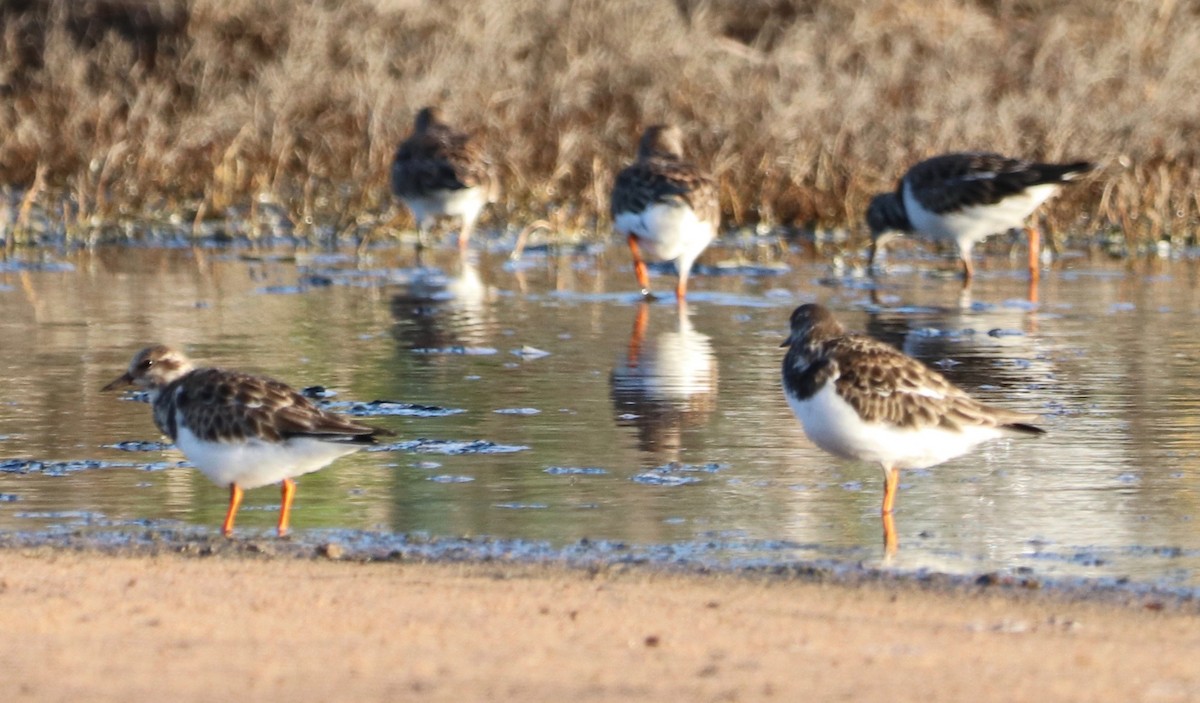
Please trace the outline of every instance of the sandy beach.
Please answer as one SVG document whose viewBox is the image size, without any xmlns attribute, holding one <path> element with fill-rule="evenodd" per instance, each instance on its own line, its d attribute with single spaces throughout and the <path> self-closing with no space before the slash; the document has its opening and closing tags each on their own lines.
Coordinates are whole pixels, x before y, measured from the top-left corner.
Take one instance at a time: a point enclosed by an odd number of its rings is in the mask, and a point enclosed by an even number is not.
<svg viewBox="0 0 1200 703">
<path fill-rule="evenodd" d="M 763 577 L 673 574 L 639 569 L 602 571 L 504 564 L 355 563 L 316 559 L 130 555 L 38 548 L 0 551 L 0 701 L 134 701 L 138 700 L 377 701 L 415 700 L 630 701 L 858 700 L 921 701 L 1200 701 L 1200 619 L 1192 606 L 1109 602 L 995 589 L 931 589 L 912 584 L 831 584 Z"/>
</svg>

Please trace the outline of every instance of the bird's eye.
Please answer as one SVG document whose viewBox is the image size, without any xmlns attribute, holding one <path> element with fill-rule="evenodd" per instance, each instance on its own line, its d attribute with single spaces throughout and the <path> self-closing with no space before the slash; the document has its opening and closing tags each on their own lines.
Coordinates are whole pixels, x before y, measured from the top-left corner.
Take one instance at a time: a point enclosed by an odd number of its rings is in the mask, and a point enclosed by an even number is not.
<svg viewBox="0 0 1200 703">
<path fill-rule="evenodd" d="M 138 368 L 142 370 L 146 370 L 152 367 L 154 363 L 152 359 L 145 359 L 139 364 Z"/>
</svg>

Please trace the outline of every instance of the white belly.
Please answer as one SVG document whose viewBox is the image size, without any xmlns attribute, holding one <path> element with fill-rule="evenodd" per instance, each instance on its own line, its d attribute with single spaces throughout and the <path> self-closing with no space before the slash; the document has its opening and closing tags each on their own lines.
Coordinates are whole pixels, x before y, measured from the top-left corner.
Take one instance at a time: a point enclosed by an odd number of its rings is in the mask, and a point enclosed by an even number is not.
<svg viewBox="0 0 1200 703">
<path fill-rule="evenodd" d="M 646 340 L 632 366 L 628 358 L 618 361 L 612 375 L 613 386 L 619 390 L 638 392 L 648 400 L 685 403 L 693 398 L 712 395 L 716 392 L 718 374 L 716 362 L 709 336 L 694 332 L 663 332 Z"/>
<path fill-rule="evenodd" d="M 969 207 L 960 211 L 938 215 L 923 209 L 912 195 L 910 186 L 906 183 L 903 190 L 904 205 L 913 229 L 931 238 L 955 241 L 963 254 L 968 254 L 974 245 L 989 236 L 1024 226 L 1025 220 L 1044 202 L 1058 192 L 1060 186 L 1053 184 L 1044 184 L 1031 187 L 1021 193 L 1010 196 L 995 204 Z"/>
<path fill-rule="evenodd" d="M 487 194 L 484 188 L 475 187 L 453 190 L 442 190 L 423 195 L 405 195 L 402 199 L 412 212 L 415 220 L 420 224 L 438 217 L 461 217 L 466 222 L 473 222 L 487 202 Z"/>
<path fill-rule="evenodd" d="M 701 221 L 691 208 L 683 205 L 656 204 L 639 213 L 619 213 L 614 222 L 615 230 L 624 235 L 634 234 L 638 239 L 639 247 L 647 259 L 657 261 L 676 261 L 681 269 L 690 265 L 716 236 L 715 223 Z"/>
<path fill-rule="evenodd" d="M 785 391 L 789 406 L 802 424 L 809 439 L 820 448 L 840 458 L 874 462 L 901 469 L 930 467 L 964 454 L 981 442 L 1001 436 L 1003 431 L 993 427 L 972 426 L 956 432 L 933 426 L 917 430 L 900 428 L 879 422 L 868 423 L 863 421 L 852 407 L 837 395 L 831 382 L 808 400 L 801 401 Z"/>
<path fill-rule="evenodd" d="M 179 426 L 176 445 L 201 472 L 220 487 L 236 483 L 245 490 L 280 482 L 286 478 L 296 477 L 322 468 L 338 458 L 361 449 L 361 445 L 328 442 L 307 438 L 290 439 L 282 443 L 273 443 L 255 439 L 233 443 L 201 442 L 189 429 Z"/>
</svg>

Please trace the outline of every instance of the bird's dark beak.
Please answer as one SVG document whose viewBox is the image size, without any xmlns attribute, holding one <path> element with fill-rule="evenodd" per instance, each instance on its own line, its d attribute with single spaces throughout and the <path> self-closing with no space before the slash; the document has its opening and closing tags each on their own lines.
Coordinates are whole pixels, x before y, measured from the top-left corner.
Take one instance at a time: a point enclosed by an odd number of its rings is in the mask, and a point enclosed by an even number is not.
<svg viewBox="0 0 1200 703">
<path fill-rule="evenodd" d="M 105 392 L 114 390 L 120 388 L 133 385 L 133 381 L 129 373 L 127 372 L 112 381 L 101 389 L 101 392 Z"/>
<path fill-rule="evenodd" d="M 883 231 L 872 231 L 868 257 L 868 270 L 874 270 L 877 266 L 877 261 L 880 257 L 881 252 L 883 248 L 894 240 L 899 239 L 902 235 L 894 231 L 887 230 Z"/>
<path fill-rule="evenodd" d="M 791 346 L 794 340 L 795 336 L 794 332 L 790 333 L 786 340 L 779 345 L 782 349 L 783 348 Z"/>
</svg>

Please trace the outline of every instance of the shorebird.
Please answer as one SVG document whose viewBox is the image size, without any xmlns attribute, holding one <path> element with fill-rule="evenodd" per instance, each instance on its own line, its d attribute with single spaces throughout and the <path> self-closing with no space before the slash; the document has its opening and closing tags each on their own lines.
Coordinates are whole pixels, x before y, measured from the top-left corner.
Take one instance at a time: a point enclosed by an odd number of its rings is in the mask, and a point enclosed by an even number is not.
<svg viewBox="0 0 1200 703">
<path fill-rule="evenodd" d="M 870 264 L 873 268 L 879 249 L 889 240 L 888 233 L 920 233 L 935 240 L 955 241 L 963 265 L 965 282 L 969 283 L 974 273 L 971 255 L 973 246 L 990 235 L 1025 226 L 1025 220 L 1044 202 L 1058 192 L 1061 186 L 1093 170 L 1096 164 L 1084 161 L 1068 163 L 1037 163 L 984 152 L 946 154 L 922 161 L 911 167 L 901 179 L 895 192 L 876 194 L 867 208 L 867 219 L 871 232 Z M 1029 267 L 1031 278 L 1037 278 L 1040 234 L 1032 224 L 1028 229 L 1029 243 Z"/>
<path fill-rule="evenodd" d="M 985 441 L 1011 435 L 1039 435 L 1045 431 L 1030 424 L 1037 416 L 986 405 L 974 399 L 939 373 L 882 341 L 848 332 L 827 308 L 817 304 L 804 304 L 792 311 L 789 335 L 781 346 L 789 348 L 782 363 L 782 384 L 786 399 L 810 440 L 821 449 L 843 459 L 876 462 L 882 467 L 885 481 L 881 512 L 885 519 L 885 544 L 892 550 L 895 546 L 894 526 L 889 529 L 901 470 L 934 466 L 964 454 Z"/>
<path fill-rule="evenodd" d="M 682 133 L 676 125 L 655 125 L 646 129 L 641 138 L 636 161 L 618 173 L 611 196 L 611 212 L 616 232 L 625 236 L 633 258 L 636 276 L 643 295 L 650 296 L 649 279 L 644 259 L 674 262 L 678 273 L 676 296 L 680 302 L 686 298 L 688 276 L 695 260 L 716 236 L 720 213 L 716 187 L 712 179 L 695 166 L 683 160 Z"/>
<path fill-rule="evenodd" d="M 277 531 L 281 537 L 287 534 L 296 484 L 294 478 L 323 468 L 336 459 L 376 443 L 378 437 L 394 434 L 387 430 L 367 426 L 323 410 L 286 384 L 267 378 L 219 368 L 196 368 L 191 360 L 180 351 L 162 344 L 144 348 L 134 356 L 126 372 L 102 388 L 103 392 L 131 385 L 149 392 L 155 424 L 205 476 L 218 485 L 230 488 L 230 501 L 221 532 L 227 537 L 232 535 L 235 517 L 245 490 L 279 482 L 282 486 L 282 502 Z"/>
<path fill-rule="evenodd" d="M 420 241 L 424 245 L 426 233 L 438 217 L 460 217 L 462 224 L 458 241 L 459 250 L 466 250 L 477 219 L 484 206 L 495 198 L 495 181 L 481 149 L 472 136 L 454 129 L 442 121 L 440 111 L 435 107 L 424 107 L 416 114 L 413 133 L 399 145 L 394 157 L 391 174 L 392 192 L 411 210 L 418 225 Z"/>
</svg>

